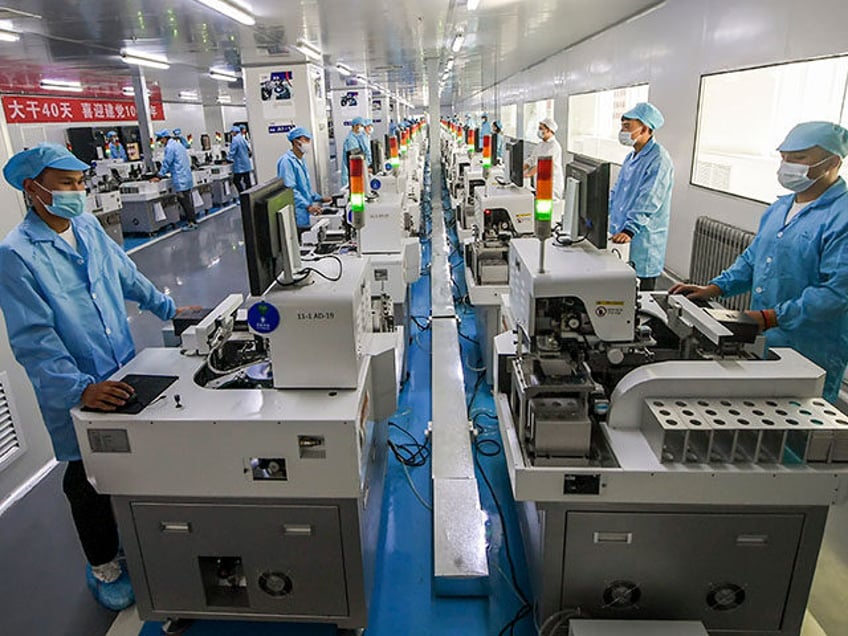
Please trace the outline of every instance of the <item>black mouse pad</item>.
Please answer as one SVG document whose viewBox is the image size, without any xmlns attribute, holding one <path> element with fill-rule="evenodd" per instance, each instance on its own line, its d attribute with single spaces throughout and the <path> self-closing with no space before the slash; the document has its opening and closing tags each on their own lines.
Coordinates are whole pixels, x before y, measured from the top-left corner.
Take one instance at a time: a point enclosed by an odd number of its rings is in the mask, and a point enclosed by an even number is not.
<svg viewBox="0 0 848 636">
<path fill-rule="evenodd" d="M 135 397 L 122 407 L 118 407 L 111 413 L 137 414 L 157 398 L 171 385 L 177 380 L 178 376 L 167 376 L 136 374 L 129 374 L 119 380 L 135 388 Z M 104 412 L 100 409 L 92 409 L 84 406 L 83 410 Z"/>
</svg>

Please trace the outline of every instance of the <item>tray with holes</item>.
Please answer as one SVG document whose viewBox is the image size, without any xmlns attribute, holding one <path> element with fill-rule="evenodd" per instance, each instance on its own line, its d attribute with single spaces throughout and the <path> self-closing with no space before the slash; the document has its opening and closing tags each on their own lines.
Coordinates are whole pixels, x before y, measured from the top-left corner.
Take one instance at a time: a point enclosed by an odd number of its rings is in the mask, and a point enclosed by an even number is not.
<svg viewBox="0 0 848 636">
<path fill-rule="evenodd" d="M 653 451 L 662 463 L 696 463 L 700 464 L 743 463 L 797 465 L 811 463 L 835 463 L 848 462 L 848 416 L 821 398 L 792 399 L 788 398 L 649 398 L 644 401 L 645 413 L 642 429 Z"/>
</svg>

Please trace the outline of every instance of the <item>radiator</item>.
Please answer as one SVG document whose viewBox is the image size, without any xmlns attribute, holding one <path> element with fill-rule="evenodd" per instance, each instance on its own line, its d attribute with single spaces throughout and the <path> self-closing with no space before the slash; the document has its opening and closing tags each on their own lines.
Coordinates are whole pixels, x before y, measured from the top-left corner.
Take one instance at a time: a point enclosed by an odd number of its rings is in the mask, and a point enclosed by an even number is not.
<svg viewBox="0 0 848 636">
<path fill-rule="evenodd" d="M 701 215 L 696 222 L 690 266 L 690 279 L 693 284 L 704 285 L 734 263 L 737 258 L 752 243 L 755 234 L 730 225 Z M 737 310 L 747 310 L 750 305 L 750 292 L 746 294 L 727 299 L 719 299 L 726 308 Z"/>
</svg>

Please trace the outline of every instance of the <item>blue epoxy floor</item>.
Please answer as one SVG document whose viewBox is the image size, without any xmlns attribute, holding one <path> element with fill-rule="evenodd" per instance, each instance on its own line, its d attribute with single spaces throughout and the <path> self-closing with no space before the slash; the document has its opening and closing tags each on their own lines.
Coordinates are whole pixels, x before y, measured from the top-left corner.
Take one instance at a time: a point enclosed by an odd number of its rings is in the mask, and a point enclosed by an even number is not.
<svg viewBox="0 0 848 636">
<path fill-rule="evenodd" d="M 483 480 L 479 480 L 482 504 L 489 518 L 490 593 L 488 597 L 468 598 L 436 598 L 431 589 L 432 563 L 431 513 L 420 503 L 411 489 L 401 464 L 390 454 L 386 480 L 376 576 L 366 633 L 370 636 L 445 634 L 484 636 L 499 634 L 523 605 L 510 582 L 510 567 L 505 553 L 503 533 L 496 508 Z M 430 279 L 428 273 L 412 286 L 410 314 L 420 321 L 422 329 L 412 324 L 407 352 L 409 376 L 400 393 L 398 411 L 392 419 L 422 442 L 430 418 L 431 406 L 430 376 L 431 366 L 430 332 L 427 328 L 430 312 Z M 470 413 L 482 432 L 481 437 L 499 441 L 491 389 L 480 376 L 482 364 L 472 307 L 458 303 L 457 312 L 461 320 L 461 347 L 465 366 L 467 399 Z M 187 633 L 191 636 L 328 636 L 336 633 L 332 625 L 211 621 L 197 621 Z M 504 513 L 519 585 L 529 595 L 529 586 L 523 549 L 503 455 L 502 451 L 493 457 L 480 456 L 481 464 L 492 483 Z M 425 466 L 407 469 L 418 491 L 427 502 L 432 501 L 429 460 Z M 456 282 L 455 294 L 458 300 L 466 296 L 461 254 L 455 251 L 450 255 Z M 536 633 L 532 619 L 528 615 L 510 632 L 522 636 Z M 422 271 L 429 272 L 430 248 L 429 241 L 423 243 Z M 148 623 L 141 632 L 141 636 L 158 636 L 159 623 Z M 409 441 L 401 431 L 392 428 L 390 437 L 400 443 Z M 429 215 L 428 196 L 421 205 L 425 216 Z M 451 226 L 451 242 L 457 243 L 455 228 Z M 222 242 L 236 243 L 234 237 L 221 237 Z"/>
</svg>

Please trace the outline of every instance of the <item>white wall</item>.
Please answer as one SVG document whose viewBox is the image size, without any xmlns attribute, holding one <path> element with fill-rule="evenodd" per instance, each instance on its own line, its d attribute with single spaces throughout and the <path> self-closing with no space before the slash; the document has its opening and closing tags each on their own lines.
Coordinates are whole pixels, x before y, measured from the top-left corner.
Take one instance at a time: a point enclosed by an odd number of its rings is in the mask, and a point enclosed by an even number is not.
<svg viewBox="0 0 848 636">
<path fill-rule="evenodd" d="M 206 132 L 206 128 L 203 105 L 199 103 L 173 102 L 164 102 L 165 122 L 153 122 L 154 131 L 160 130 L 164 128 L 171 130 L 178 128 L 182 130 L 183 137 L 190 134 L 198 141 L 201 134 Z"/>
<path fill-rule="evenodd" d="M 38 407 L 32 387 L 22 367 L 18 365 L 12 354 L 2 313 L 0 311 L 0 370 L 8 373 L 12 395 L 21 419 L 21 429 L 27 448 L 24 454 L 0 471 L 0 504 L 43 466 L 53 458 L 52 447 Z M 0 216 L 0 239 L 4 238 L 20 221 L 26 213 L 22 196 L 7 184 L 4 179 L 0 179 L 0 208 L 3 212 Z M 6 123 L 0 113 L 0 166 L 4 165 L 14 152 L 11 148 L 11 142 Z"/>
<path fill-rule="evenodd" d="M 664 112 L 666 124 L 656 137 L 669 151 L 676 167 L 670 234 L 666 266 L 674 273 L 688 275 L 693 228 L 697 216 L 706 215 L 755 231 L 765 206 L 690 185 L 700 78 L 702 74 L 848 52 L 845 24 L 848 19 L 848 3 L 843 0 L 819 0 L 813 5 L 784 0 L 669 0 L 663 7 L 631 23 L 619 25 L 594 38 L 558 54 L 523 73 L 505 80 L 499 87 L 500 104 L 520 103 L 553 97 L 561 142 L 565 139 L 569 94 L 650 82 L 650 100 Z M 483 108 L 495 110 L 495 90 L 491 87 L 482 97 Z M 457 112 L 480 108 L 480 94 L 457 107 Z"/>
</svg>

